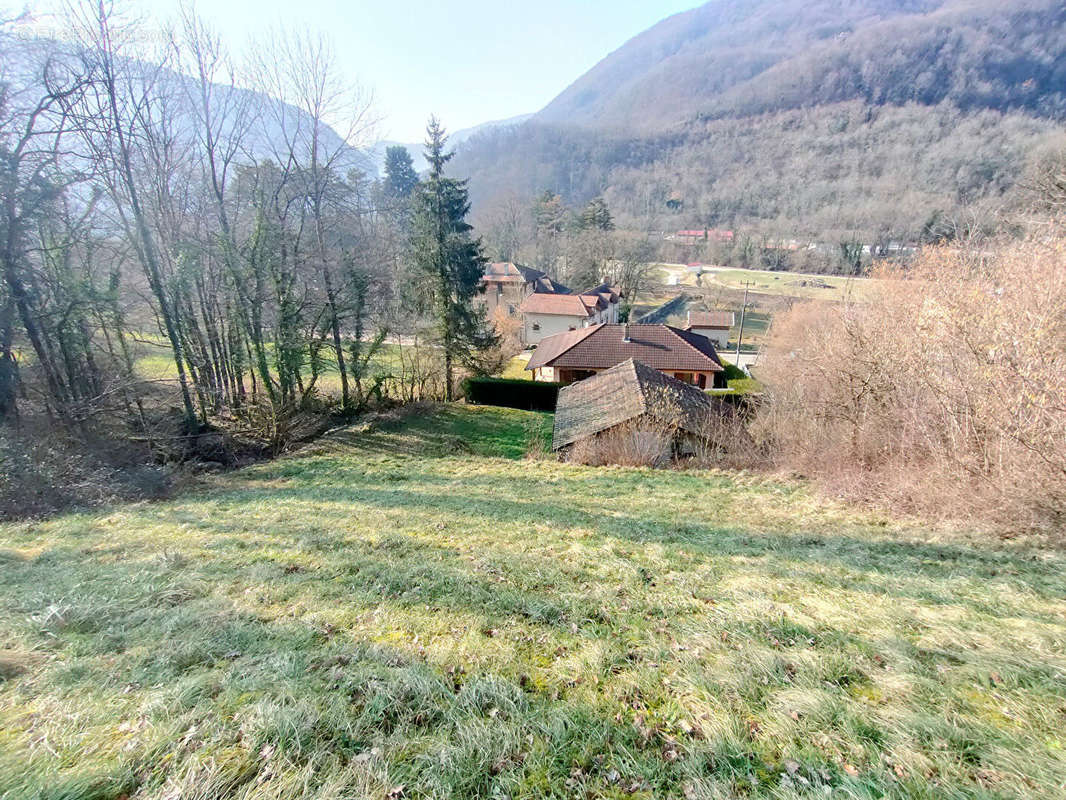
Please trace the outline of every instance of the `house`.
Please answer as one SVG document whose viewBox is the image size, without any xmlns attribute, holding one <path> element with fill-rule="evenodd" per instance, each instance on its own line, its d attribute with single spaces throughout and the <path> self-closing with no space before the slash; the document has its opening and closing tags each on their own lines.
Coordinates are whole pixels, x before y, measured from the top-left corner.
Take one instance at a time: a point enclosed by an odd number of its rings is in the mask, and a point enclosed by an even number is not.
<svg viewBox="0 0 1066 800">
<path fill-rule="evenodd" d="M 598 286 L 581 293 L 584 297 L 591 297 L 595 296 L 600 298 L 606 306 L 606 312 L 601 320 L 603 322 L 617 323 L 618 319 L 620 302 L 623 296 L 620 288 L 612 286 L 605 282 Z"/>
<path fill-rule="evenodd" d="M 557 294 L 535 293 L 528 295 L 517 308 L 523 319 L 522 339 L 528 345 L 536 345 L 546 338 L 560 333 L 587 328 L 602 323 L 617 322 L 620 297 L 620 291 L 606 284 L 601 285 L 580 294 Z"/>
<path fill-rule="evenodd" d="M 711 341 L 705 336 L 660 324 L 645 325 L 602 323 L 557 334 L 543 339 L 531 357 L 526 368 L 532 372 L 535 380 L 569 383 L 582 380 L 630 359 L 634 359 L 700 389 L 726 386 L 723 366 Z"/>
<path fill-rule="evenodd" d="M 556 408 L 552 446 L 554 450 L 561 450 L 580 442 L 631 426 L 633 434 L 638 436 L 644 432 L 658 439 L 657 447 L 662 447 L 661 436 L 669 436 L 673 454 L 691 454 L 697 451 L 700 440 L 711 435 L 712 426 L 708 425 L 709 415 L 725 413 L 721 402 L 690 384 L 671 378 L 655 368 L 633 359 L 628 359 L 587 379 L 560 389 Z"/>
<path fill-rule="evenodd" d="M 735 316 L 733 311 L 715 311 L 695 312 L 689 311 L 688 320 L 685 330 L 705 336 L 713 342 L 716 348 L 723 349 L 727 348 L 730 332 L 735 323 Z"/>
<path fill-rule="evenodd" d="M 480 287 L 486 308 L 487 314 L 490 318 L 500 307 L 508 315 L 516 314 L 524 298 L 536 293 L 549 294 L 570 294 L 570 289 L 554 281 L 544 272 L 510 262 L 494 262 L 487 266 L 480 282 Z"/>
</svg>

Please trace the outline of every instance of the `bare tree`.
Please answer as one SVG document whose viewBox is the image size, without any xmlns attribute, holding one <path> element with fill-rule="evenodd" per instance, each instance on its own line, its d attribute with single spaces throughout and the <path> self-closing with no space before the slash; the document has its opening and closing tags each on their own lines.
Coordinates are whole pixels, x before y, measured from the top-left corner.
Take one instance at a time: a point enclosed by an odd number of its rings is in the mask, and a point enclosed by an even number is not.
<svg viewBox="0 0 1066 800">
<path fill-rule="evenodd" d="M 153 137 L 152 125 L 162 98 L 158 92 L 165 73 L 166 57 L 160 57 L 156 65 L 135 58 L 131 42 L 135 26 L 131 21 L 119 19 L 113 3 L 102 0 L 69 6 L 68 15 L 90 83 L 90 90 L 66 107 L 69 115 L 74 118 L 87 151 L 93 158 L 97 172 L 112 201 L 115 211 L 139 261 L 152 293 L 164 332 L 172 349 L 187 430 L 192 431 L 199 425 L 189 386 L 184 349 L 177 316 L 168 288 L 157 230 L 153 227 L 137 175 L 145 141 Z"/>
<path fill-rule="evenodd" d="M 343 78 L 337 65 L 335 51 L 326 38 L 305 33 L 277 33 L 268 45 L 259 47 L 255 69 L 262 91 L 272 98 L 267 111 L 283 134 L 274 146 L 275 157 L 282 170 L 285 183 L 296 185 L 299 204 L 293 209 L 300 229 L 310 227 L 310 253 L 322 282 L 325 304 L 325 324 L 329 333 L 340 378 L 343 408 L 348 408 L 351 402 L 348 371 L 341 331 L 346 310 L 343 298 L 346 292 L 341 256 L 341 230 L 335 224 L 348 197 L 342 178 L 353 166 L 354 147 L 367 139 L 375 122 L 372 113 L 372 96 Z"/>
</svg>

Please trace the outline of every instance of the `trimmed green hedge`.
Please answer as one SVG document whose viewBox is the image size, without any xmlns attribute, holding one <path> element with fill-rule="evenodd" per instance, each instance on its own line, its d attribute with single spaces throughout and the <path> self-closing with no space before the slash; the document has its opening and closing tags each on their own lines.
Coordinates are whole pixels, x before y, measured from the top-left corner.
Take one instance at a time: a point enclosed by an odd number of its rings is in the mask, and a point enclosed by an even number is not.
<svg viewBox="0 0 1066 800">
<path fill-rule="evenodd" d="M 749 377 L 741 368 L 730 362 L 723 360 L 722 362 L 724 369 L 724 376 L 727 381 L 731 381 L 741 379 L 745 379 Z"/>
<path fill-rule="evenodd" d="M 559 391 L 564 384 L 559 383 L 489 377 L 473 377 L 463 380 L 462 390 L 467 402 L 482 405 L 489 405 L 536 411 L 555 411 Z"/>
</svg>

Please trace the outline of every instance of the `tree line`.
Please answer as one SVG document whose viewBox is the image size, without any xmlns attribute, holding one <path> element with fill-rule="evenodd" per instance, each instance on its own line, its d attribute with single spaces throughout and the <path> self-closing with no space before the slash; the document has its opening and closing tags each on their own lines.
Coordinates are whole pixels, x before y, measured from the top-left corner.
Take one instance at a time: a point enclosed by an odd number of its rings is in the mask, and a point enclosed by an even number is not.
<svg viewBox="0 0 1066 800">
<path fill-rule="evenodd" d="M 242 67 L 234 64 L 219 36 L 186 8 L 151 53 L 136 46 L 144 31 L 106 2 L 88 0 L 71 8 L 69 42 L 28 41 L 11 36 L 11 21 L 0 26 L 5 53 L 0 91 L 0 423 L 38 410 L 67 428 L 85 427 L 106 412 L 147 428 L 175 386 L 182 435 L 221 419 L 271 418 L 324 401 L 323 382 L 337 383 L 336 411 L 350 415 L 389 391 L 398 371 L 412 395 L 421 389 L 452 397 L 456 367 L 479 370 L 496 342 L 473 300 L 486 258 L 465 217 L 469 209 L 465 183 L 443 174 L 450 156 L 445 129 L 434 119 L 427 129 L 428 176 L 422 182 L 404 154 L 392 153 L 384 181 L 367 176 L 357 149 L 371 133 L 375 117 L 369 95 L 341 75 L 328 40 L 300 33 L 277 35 Z M 170 360 L 162 398 L 156 397 L 138 362 L 147 349 Z M 392 366 L 381 367 L 390 334 L 401 348 L 422 347 L 421 353 L 391 353 Z M 443 378 L 430 380 L 427 371 L 443 371 Z"/>
</svg>

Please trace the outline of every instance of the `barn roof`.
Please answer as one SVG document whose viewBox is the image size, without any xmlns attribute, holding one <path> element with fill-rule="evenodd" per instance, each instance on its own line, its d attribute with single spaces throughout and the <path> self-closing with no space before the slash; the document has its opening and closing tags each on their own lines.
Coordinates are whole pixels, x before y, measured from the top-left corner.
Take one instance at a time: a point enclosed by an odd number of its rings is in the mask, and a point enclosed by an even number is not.
<svg viewBox="0 0 1066 800">
<path fill-rule="evenodd" d="M 560 390 L 556 410 L 552 449 L 557 449 L 640 417 L 650 417 L 668 425 L 699 433 L 707 414 L 716 411 L 719 407 L 715 400 L 698 388 L 675 379 L 641 362 L 629 359 L 609 369 Z"/>
<path fill-rule="evenodd" d="M 712 342 L 702 335 L 663 325 L 598 324 L 582 330 L 579 337 L 570 332 L 544 338 L 526 366 L 530 370 L 545 366 L 581 369 L 606 369 L 629 359 L 635 359 L 656 369 L 674 371 L 718 372 L 723 369 Z"/>
</svg>

